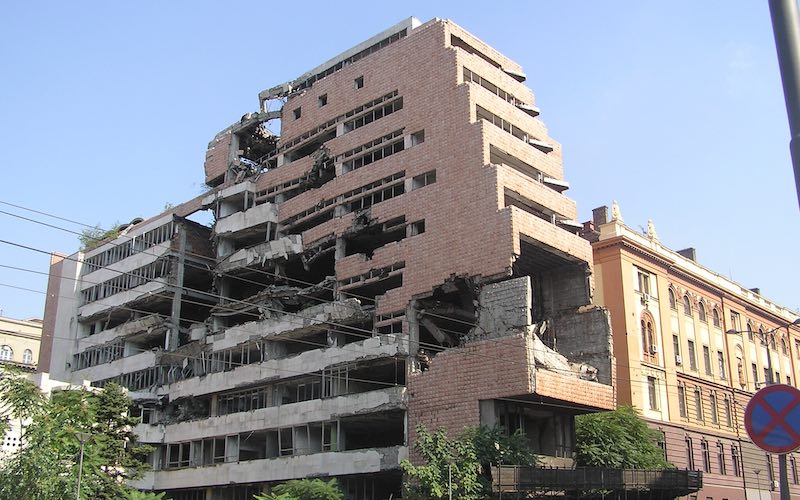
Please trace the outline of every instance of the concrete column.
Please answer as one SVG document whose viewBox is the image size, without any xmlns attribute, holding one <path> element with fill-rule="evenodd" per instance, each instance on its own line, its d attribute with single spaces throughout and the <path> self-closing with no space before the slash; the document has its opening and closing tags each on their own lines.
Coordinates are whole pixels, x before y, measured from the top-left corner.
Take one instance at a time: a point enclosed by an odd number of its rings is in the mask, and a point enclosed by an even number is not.
<svg viewBox="0 0 800 500">
<path fill-rule="evenodd" d="M 168 334 L 167 351 L 175 351 L 179 345 L 179 340 L 180 318 L 183 289 L 186 246 L 186 233 L 183 227 L 180 231 L 176 280 L 172 302 L 171 319 L 172 326 Z"/>
</svg>

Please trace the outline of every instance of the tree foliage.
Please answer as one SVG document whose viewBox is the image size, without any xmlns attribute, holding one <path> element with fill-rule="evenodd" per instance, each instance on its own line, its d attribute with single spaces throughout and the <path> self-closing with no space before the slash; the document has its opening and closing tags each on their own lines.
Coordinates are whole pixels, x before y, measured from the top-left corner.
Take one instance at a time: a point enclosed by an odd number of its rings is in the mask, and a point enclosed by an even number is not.
<svg viewBox="0 0 800 500">
<path fill-rule="evenodd" d="M 17 452 L 0 464 L 0 498 L 48 500 L 65 498 L 65 492 L 76 492 L 80 452 L 79 433 L 88 433 L 91 437 L 84 445 L 81 491 L 81 498 L 118 499 L 130 491 L 123 481 L 140 477 L 146 466 L 143 459 L 153 449 L 148 446 L 138 446 L 131 429 L 136 420 L 127 417 L 128 399 L 123 389 L 110 383 L 99 395 L 86 390 L 55 391 L 49 399 L 21 375 L 3 367 L 0 377 L 0 397 L 5 411 L 15 415 L 23 415 L 20 448 Z"/>
<path fill-rule="evenodd" d="M 405 459 L 400 466 L 412 481 L 405 486 L 405 497 L 412 499 L 437 499 L 448 498 L 452 490 L 452 498 L 466 500 L 489 498 L 491 491 L 491 464 L 535 465 L 537 457 L 531 451 L 523 434 L 517 433 L 507 436 L 501 427 L 489 427 L 467 428 L 456 438 L 448 438 L 443 429 L 430 433 L 422 426 L 418 426 L 415 447 L 424 461 L 422 465 L 415 466 Z"/>
<path fill-rule="evenodd" d="M 94 249 L 107 239 L 113 239 L 119 235 L 119 223 L 115 223 L 112 229 L 104 230 L 99 224 L 93 227 L 84 229 L 78 237 L 80 242 L 82 251 L 86 251 Z"/>
<path fill-rule="evenodd" d="M 583 415 L 576 418 L 576 452 L 578 465 L 595 467 L 652 469 L 673 468 L 671 464 L 665 460 L 664 455 L 657 443 L 663 438 L 658 431 L 650 428 L 633 407 L 623 406 L 614 411 Z"/>
<path fill-rule="evenodd" d="M 254 496 L 256 500 L 343 500 L 344 496 L 337 483 L 336 479 L 332 479 L 326 482 L 320 479 L 306 479 L 302 480 L 291 480 L 276 486 L 272 489 L 272 493 Z"/>
</svg>

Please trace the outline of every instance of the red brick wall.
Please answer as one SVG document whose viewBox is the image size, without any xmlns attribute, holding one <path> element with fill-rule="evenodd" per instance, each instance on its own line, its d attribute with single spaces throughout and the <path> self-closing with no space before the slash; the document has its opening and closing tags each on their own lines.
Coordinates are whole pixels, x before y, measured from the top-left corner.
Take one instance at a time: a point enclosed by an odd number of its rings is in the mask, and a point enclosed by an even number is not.
<svg viewBox="0 0 800 500">
<path fill-rule="evenodd" d="M 205 182 L 208 183 L 215 179 L 225 175 L 228 165 L 229 152 L 232 136 L 231 132 L 227 132 L 214 138 L 208 148 L 204 165 L 205 171 Z"/>
<path fill-rule="evenodd" d="M 415 426 L 422 424 L 430 431 L 442 428 L 452 435 L 458 434 L 466 426 L 480 425 L 479 400 L 518 396 L 532 393 L 531 373 L 525 336 L 520 335 L 471 343 L 463 348 L 451 349 L 440 353 L 431 359 L 428 371 L 410 374 L 407 380 L 409 436 L 409 446 L 412 447 L 416 435 Z"/>
<path fill-rule="evenodd" d="M 558 147 L 547 135 L 544 126 L 485 89 L 461 82 L 462 63 L 516 95 L 532 101 L 531 91 L 481 59 L 449 45 L 451 29 L 463 39 L 471 38 L 450 22 L 433 22 L 375 53 L 315 83 L 299 95 L 290 97 L 284 107 L 280 145 L 354 108 L 395 90 L 403 97 L 403 109 L 325 143 L 334 156 L 403 127 L 405 135 L 425 129 L 425 142 L 368 166 L 339 176 L 320 188 L 305 192 L 279 205 L 279 219 L 284 220 L 325 200 L 403 170 L 408 178 L 435 168 L 436 183 L 373 206 L 372 216 L 382 220 L 404 215 L 409 222 L 425 218 L 426 233 L 377 251 L 370 260 L 358 257 L 341 260 L 336 265 L 337 279 L 343 279 L 404 260 L 403 286 L 379 297 L 378 314 L 403 309 L 414 295 L 426 294 L 454 274 L 479 277 L 508 275 L 517 251 L 510 213 L 504 209 L 497 169 L 487 165 L 489 156 L 489 129 L 496 129 L 531 159 L 526 159 L 552 176 L 561 176 L 560 150 L 546 155 L 490 124 L 474 123 L 474 102 L 479 98 L 485 107 L 497 107 L 498 115 L 513 118 Z M 308 156 L 261 175 L 256 186 L 260 190 L 299 177 L 310 169 L 313 161 Z M 303 235 L 306 244 L 332 233 L 339 235 L 351 225 L 351 215 L 345 215 L 308 230 Z M 588 244 L 553 226 L 558 238 L 548 232 L 547 239 L 565 247 L 566 252 L 590 260 Z M 547 197 L 539 196 L 540 189 L 529 196 L 546 205 L 557 202 L 560 211 L 574 213 L 574 203 L 557 194 Z M 357 90 L 352 82 L 363 75 L 365 85 Z M 518 69 L 514 63 L 494 54 L 502 64 Z M 327 105 L 319 107 L 318 98 L 326 93 Z M 473 38 L 476 48 L 494 53 Z M 301 117 L 295 120 L 293 110 L 301 107 Z"/>
</svg>

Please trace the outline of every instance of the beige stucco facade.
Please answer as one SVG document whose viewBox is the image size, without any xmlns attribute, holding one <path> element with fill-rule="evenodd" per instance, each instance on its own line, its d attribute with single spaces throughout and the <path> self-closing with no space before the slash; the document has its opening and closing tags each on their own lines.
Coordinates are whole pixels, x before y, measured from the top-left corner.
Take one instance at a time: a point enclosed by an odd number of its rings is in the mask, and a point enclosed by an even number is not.
<svg viewBox="0 0 800 500">
<path fill-rule="evenodd" d="M 678 467 L 704 471 L 704 487 L 696 497 L 719 499 L 778 498 L 778 458 L 755 447 L 748 438 L 743 423 L 744 410 L 753 393 L 764 385 L 770 371 L 775 382 L 796 386 L 800 372 L 800 329 L 791 325 L 797 318 L 797 314 L 762 297 L 756 289 L 750 290 L 696 263 L 694 248 L 675 252 L 660 243 L 652 222 L 644 234 L 625 225 L 618 207 L 614 208 L 609 221 L 605 207 L 595 210 L 595 219 L 586 234 L 593 243 L 597 301 L 611 312 L 615 356 L 618 361 L 616 382 L 618 403 L 632 405 L 639 409 L 650 424 L 665 435 L 664 447 L 667 459 Z M 793 497 L 800 496 L 800 480 L 797 462 L 799 454 L 788 456 L 788 475 Z"/>
<path fill-rule="evenodd" d="M 37 319 L 22 320 L 0 317 L 0 362 L 10 362 L 27 367 L 35 368 L 38 360 L 40 342 L 42 330 L 42 321 Z"/>
</svg>

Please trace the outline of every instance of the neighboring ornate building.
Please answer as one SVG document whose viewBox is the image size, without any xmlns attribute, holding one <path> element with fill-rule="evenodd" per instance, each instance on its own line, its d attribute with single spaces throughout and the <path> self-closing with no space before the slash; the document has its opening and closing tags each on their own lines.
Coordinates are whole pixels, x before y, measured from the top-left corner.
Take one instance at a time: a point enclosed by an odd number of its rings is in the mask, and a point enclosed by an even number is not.
<svg viewBox="0 0 800 500">
<path fill-rule="evenodd" d="M 694 248 L 675 252 L 661 244 L 651 220 L 644 234 L 624 225 L 618 205 L 614 204 L 610 221 L 607 207 L 595 208 L 593 221 L 585 224 L 584 236 L 593 242 L 597 302 L 608 308 L 611 314 L 617 372 L 615 382 L 619 404 L 630 404 L 640 409 L 650 425 L 664 433 L 664 447 L 667 459 L 678 467 L 704 471 L 704 487 L 695 498 L 735 500 L 773 494 L 777 499 L 778 479 L 778 460 L 752 445 L 743 426 L 744 409 L 752 394 L 770 380 L 795 386 L 800 376 L 800 327 L 792 325 L 798 318 L 797 314 L 762 297 L 758 289 L 748 289 L 704 267 L 697 262 Z M 788 456 L 788 474 L 793 497 L 800 497 L 799 453 Z"/>
<path fill-rule="evenodd" d="M 42 321 L 37 319 L 22 320 L 0 317 L 0 363 L 7 363 L 12 364 L 26 371 L 33 372 L 36 368 L 42 331 Z M 20 444 L 19 422 L 11 420 L 9 429 L 3 436 L 0 446 L 0 460 L 5 455 L 18 449 Z"/>
<path fill-rule="evenodd" d="M 0 317 L 0 363 L 12 363 L 25 369 L 35 370 L 38 361 L 40 344 L 42 332 L 42 321 L 38 319 L 20 320 L 3 317 Z"/>
</svg>

